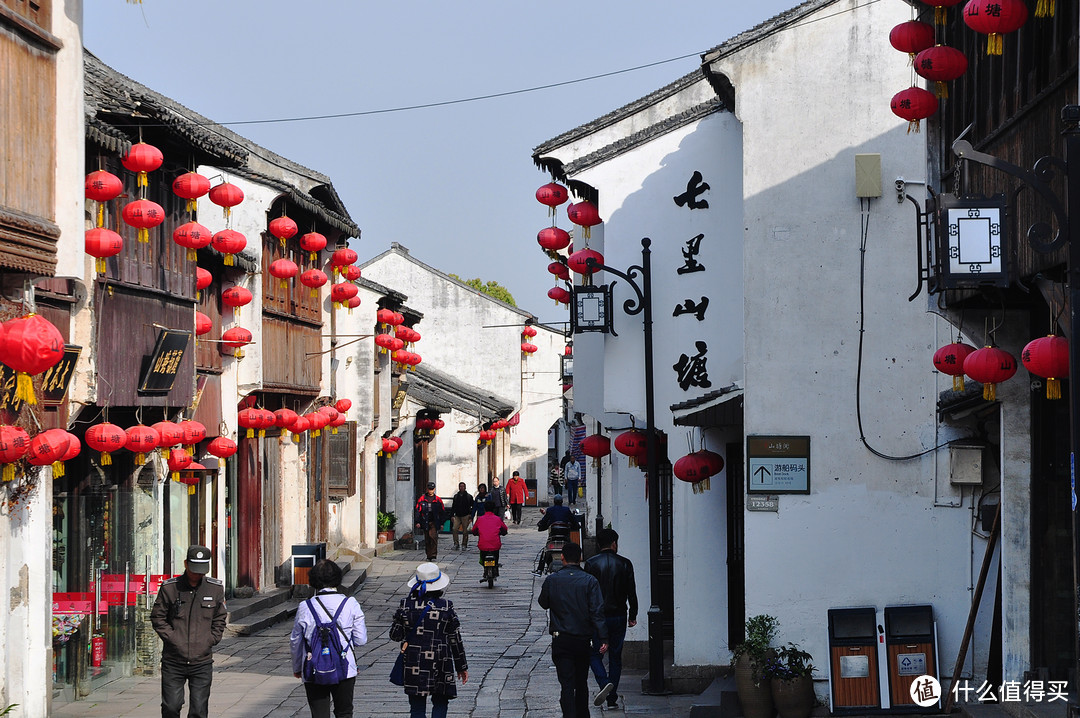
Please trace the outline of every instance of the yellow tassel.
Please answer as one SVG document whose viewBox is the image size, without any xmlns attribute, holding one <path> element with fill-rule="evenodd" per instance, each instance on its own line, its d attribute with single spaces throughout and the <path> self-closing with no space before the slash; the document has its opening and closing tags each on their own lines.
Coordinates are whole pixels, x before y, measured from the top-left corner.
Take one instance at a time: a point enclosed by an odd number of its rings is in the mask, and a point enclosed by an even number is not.
<svg viewBox="0 0 1080 718">
<path fill-rule="evenodd" d="M 62 478 L 65 474 L 65 464 L 63 461 L 59 461 L 52 464 L 52 470 L 53 478 Z"/>
<path fill-rule="evenodd" d="M 100 228 L 104 226 L 104 202 L 97 202 L 97 227 Z"/>
<path fill-rule="evenodd" d="M 996 385 L 993 383 L 987 383 L 983 385 L 983 398 L 988 401 L 992 401 L 996 400 Z"/>
<path fill-rule="evenodd" d="M 234 319 L 238 321 L 239 321 L 240 317 L 240 308 L 239 306 L 235 306 L 233 307 Z"/>
<path fill-rule="evenodd" d="M 586 240 L 591 239 L 591 229 L 588 225 L 582 228 L 582 238 Z"/>
<path fill-rule="evenodd" d="M 916 119 L 916 120 L 909 121 L 907 132 L 908 135 L 913 132 L 918 133 L 920 132 L 920 120 Z"/>
<path fill-rule="evenodd" d="M 283 429 L 281 435 L 281 440 L 284 441 L 288 441 L 290 438 L 290 433 L 287 429 Z"/>
<path fill-rule="evenodd" d="M 187 260 L 192 261 L 197 261 L 197 251 L 193 248 L 188 248 L 186 254 Z"/>
<path fill-rule="evenodd" d="M 259 438 L 264 438 L 266 433 L 264 429 L 259 429 L 258 434 Z"/>
<path fill-rule="evenodd" d="M 318 295 L 318 289 L 316 288 L 312 288 L 310 294 L 311 298 L 316 298 Z"/>
<path fill-rule="evenodd" d="M 188 199 L 186 203 L 186 208 L 187 212 L 192 213 L 197 211 L 197 199 Z"/>
<path fill-rule="evenodd" d="M 938 98 L 943 99 L 947 99 L 949 95 L 947 83 L 940 81 L 936 82 L 935 89 L 935 94 Z"/>
<path fill-rule="evenodd" d="M 175 482 L 179 482 L 179 472 L 177 471 L 173 471 L 170 475 L 171 480 Z"/>
<path fill-rule="evenodd" d="M 283 250 L 286 248 L 286 239 L 282 237 L 283 238 L 279 238 L 280 240 L 281 246 Z"/>
<path fill-rule="evenodd" d="M 999 56 L 1003 54 L 1003 36 L 999 33 L 991 33 L 988 35 L 987 46 L 987 55 L 995 55 Z"/>
<path fill-rule="evenodd" d="M 337 427 L 332 427 L 331 433 L 334 435 L 335 435 L 339 432 L 338 431 Z"/>
<path fill-rule="evenodd" d="M 315 262 L 318 260 L 318 256 L 316 252 L 312 251 L 310 254 L 310 260 L 311 262 Z"/>
<path fill-rule="evenodd" d="M 965 389 L 964 374 L 953 376 L 953 390 L 959 392 L 963 392 Z"/>
<path fill-rule="evenodd" d="M 147 228 L 139 228 L 137 234 L 137 238 L 140 243 L 149 243 L 149 232 Z"/>
<path fill-rule="evenodd" d="M 140 466 L 144 464 L 146 460 L 146 454 L 142 452 L 137 452 L 135 459 L 136 464 Z"/>
<path fill-rule="evenodd" d="M 104 274 L 107 270 L 106 262 L 104 258 L 97 258 L 95 262 L 95 269 L 98 274 Z"/>
<path fill-rule="evenodd" d="M 100 456 L 101 462 L 100 460 L 101 465 L 110 465 L 113 463 L 112 460 L 111 453 L 107 452 L 101 452 Z"/>
<path fill-rule="evenodd" d="M 24 372 L 18 372 L 17 375 L 15 398 L 35 406 L 37 402 L 33 387 L 32 377 L 28 374 Z"/>
<path fill-rule="evenodd" d="M 230 254 L 226 254 L 222 263 L 226 266 L 234 266 L 234 255 Z"/>
<path fill-rule="evenodd" d="M 934 25 L 945 25 L 947 20 L 946 11 L 945 6 L 938 6 L 935 8 Z"/>
<path fill-rule="evenodd" d="M 148 172 L 137 172 L 137 187 L 148 187 Z"/>
<path fill-rule="evenodd" d="M 188 493 L 189 495 L 193 495 L 196 493 L 196 489 L 195 485 L 189 485 L 188 488 Z"/>
<path fill-rule="evenodd" d="M 288 283 L 287 279 L 281 279 L 280 283 L 280 287 L 283 289 L 287 289 L 288 287 Z"/>
<path fill-rule="evenodd" d="M 11 463 L 7 463 L 9 464 L 4 464 L 2 472 L 0 476 L 3 482 L 9 482 L 13 480 L 15 476 L 15 465 Z"/>
<path fill-rule="evenodd" d="M 1047 385 L 1046 398 L 1052 400 L 1057 400 L 1061 398 L 1061 381 L 1055 378 L 1047 378 Z"/>
<path fill-rule="evenodd" d="M 296 433 L 292 435 L 292 437 L 293 441 L 298 444 L 300 441 L 300 437 L 299 433 Z"/>
<path fill-rule="evenodd" d="M 320 437 L 320 431 L 321 430 L 317 429 L 312 432 L 312 436 L 318 437 L 319 435 Z"/>
<path fill-rule="evenodd" d="M 230 218 L 231 214 L 231 208 L 226 206 L 227 207 L 223 207 L 223 216 L 227 223 Z"/>
</svg>

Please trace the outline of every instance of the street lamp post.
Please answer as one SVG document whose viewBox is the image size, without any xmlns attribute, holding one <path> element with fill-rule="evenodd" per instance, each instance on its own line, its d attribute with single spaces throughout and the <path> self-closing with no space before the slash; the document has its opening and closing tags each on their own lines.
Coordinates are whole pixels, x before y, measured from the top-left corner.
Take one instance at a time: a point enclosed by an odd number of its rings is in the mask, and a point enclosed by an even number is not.
<svg viewBox="0 0 1080 718">
<path fill-rule="evenodd" d="M 651 281 L 651 239 L 642 238 L 642 264 L 630 266 L 626 272 L 614 269 L 591 258 L 586 261 L 588 272 L 606 271 L 626 281 L 637 296 L 624 301 L 623 308 L 627 315 L 643 314 L 644 352 L 644 380 L 646 411 L 647 481 L 649 506 L 650 580 L 650 606 L 648 610 L 649 677 L 647 694 L 665 694 L 662 610 L 660 606 L 660 505 L 659 444 L 656 432 L 653 369 L 653 327 Z"/>
</svg>

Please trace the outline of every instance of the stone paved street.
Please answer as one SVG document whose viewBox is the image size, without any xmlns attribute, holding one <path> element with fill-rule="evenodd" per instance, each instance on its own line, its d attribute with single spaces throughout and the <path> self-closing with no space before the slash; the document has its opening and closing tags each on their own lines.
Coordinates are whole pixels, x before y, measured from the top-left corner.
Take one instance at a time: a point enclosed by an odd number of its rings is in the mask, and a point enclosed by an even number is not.
<svg viewBox="0 0 1080 718">
<path fill-rule="evenodd" d="M 540 510 L 527 506 L 521 527 L 512 527 L 504 542 L 501 576 L 492 590 L 479 583 L 480 569 L 474 544 L 465 552 L 454 551 L 450 535 L 440 536 L 439 565 L 454 578 L 446 594 L 453 600 L 464 625 L 463 635 L 469 663 L 469 679 L 450 706 L 450 715 L 478 718 L 536 718 L 560 715 L 558 702 L 559 686 L 550 658 L 550 640 L 546 630 L 546 614 L 535 602 L 543 579 L 531 575 L 532 563 L 545 537 L 534 529 Z M 210 714 L 216 718 L 298 718 L 309 715 L 302 685 L 292 677 L 288 649 L 291 622 L 278 624 L 252 637 L 228 637 L 217 648 Z M 387 681 L 397 645 L 388 640 L 389 624 L 415 566 L 423 560 L 423 551 L 397 550 L 376 558 L 357 597 L 366 614 L 369 642 L 357 651 L 356 716 L 387 718 L 408 716 L 408 701 L 402 690 Z M 125 678 L 108 685 L 81 702 L 54 706 L 53 716 L 151 716 L 159 713 L 159 681 L 155 678 Z M 619 710 L 593 709 L 593 715 L 649 715 L 657 717 L 688 715 L 694 696 L 655 697 L 640 695 L 642 672 L 624 672 Z M 639 596 L 645 607 L 648 596 Z"/>
</svg>

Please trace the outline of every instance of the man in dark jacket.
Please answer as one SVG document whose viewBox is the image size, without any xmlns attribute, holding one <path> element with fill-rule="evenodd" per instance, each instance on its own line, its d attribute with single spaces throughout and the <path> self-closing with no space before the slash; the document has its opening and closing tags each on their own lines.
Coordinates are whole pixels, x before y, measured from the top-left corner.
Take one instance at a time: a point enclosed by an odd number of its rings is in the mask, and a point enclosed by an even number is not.
<svg viewBox="0 0 1080 718">
<path fill-rule="evenodd" d="M 547 529 L 554 523 L 558 522 L 567 523 L 571 531 L 580 524 L 578 517 L 567 507 L 563 505 L 563 499 L 562 495 L 556 494 L 553 498 L 553 506 L 543 511 L 543 515 L 538 524 L 538 530 L 543 531 Z"/>
<path fill-rule="evenodd" d="M 457 493 L 453 496 L 451 510 L 451 530 L 454 542 L 454 548 L 458 550 L 467 549 L 468 539 L 474 511 L 474 499 L 467 491 L 465 482 L 459 482 Z"/>
<path fill-rule="evenodd" d="M 414 511 L 416 530 L 424 532 L 426 557 L 429 562 L 434 562 L 437 558 L 438 531 L 445 518 L 446 511 L 442 499 L 435 494 L 435 482 L 429 482 L 425 493 L 418 498 Z"/>
<path fill-rule="evenodd" d="M 562 569 L 548 576 L 543 585 L 538 600 L 540 606 L 549 611 L 549 632 L 552 636 L 552 659 L 561 687 L 560 702 L 563 718 L 585 718 L 589 716 L 587 675 L 591 651 L 590 638 L 600 636 L 599 652 L 604 653 L 607 649 L 607 628 L 603 614 L 603 598 L 598 581 L 580 567 L 582 553 L 579 544 L 567 541 L 562 548 Z M 612 689 L 606 686 L 593 701 L 598 706 Z"/>
<path fill-rule="evenodd" d="M 629 559 L 617 554 L 619 534 L 612 529 L 605 528 L 597 532 L 597 542 L 600 552 L 587 560 L 583 569 L 597 579 L 604 599 L 605 622 L 607 629 L 607 646 L 608 667 L 605 671 L 600 637 L 594 637 L 591 665 L 595 679 L 601 688 L 610 685 L 611 689 L 606 698 L 609 708 L 617 707 L 617 691 L 620 681 L 622 665 L 622 650 L 627 628 L 635 626 L 638 609 L 633 565 Z"/>
<path fill-rule="evenodd" d="M 150 614 L 151 624 L 163 641 L 161 672 L 162 699 L 161 714 L 163 718 L 179 718 L 184 702 L 184 687 L 187 682 L 190 695 L 189 718 L 206 718 L 212 680 L 213 648 L 222 638 L 227 619 L 223 582 L 207 575 L 211 564 L 210 551 L 206 547 L 193 545 L 188 549 L 184 575 L 163 581 Z"/>
<path fill-rule="evenodd" d="M 490 489 L 488 497 L 495 505 L 495 510 L 500 517 L 504 517 L 505 511 L 508 505 L 505 489 L 500 486 L 500 479 L 494 476 L 491 480 Z"/>
</svg>

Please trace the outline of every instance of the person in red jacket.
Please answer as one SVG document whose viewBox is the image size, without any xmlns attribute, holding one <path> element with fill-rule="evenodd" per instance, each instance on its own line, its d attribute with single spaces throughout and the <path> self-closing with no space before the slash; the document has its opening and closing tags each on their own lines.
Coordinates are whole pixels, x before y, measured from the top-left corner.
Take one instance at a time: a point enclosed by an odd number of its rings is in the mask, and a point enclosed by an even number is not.
<svg viewBox="0 0 1080 718">
<path fill-rule="evenodd" d="M 507 482 L 506 491 L 511 510 L 512 521 L 516 525 L 520 525 L 522 517 L 522 511 L 528 495 L 528 490 L 524 479 L 520 476 L 518 471 L 513 471 L 511 479 Z"/>
<path fill-rule="evenodd" d="M 428 562 L 434 562 L 437 558 L 438 533 L 446 515 L 446 510 L 441 498 L 435 494 L 436 484 L 430 481 L 427 485 L 427 491 L 418 498 L 414 511 L 415 517 L 415 527 L 417 531 L 423 531 L 425 539 L 425 549 Z"/>
<path fill-rule="evenodd" d="M 472 534 L 478 537 L 477 544 L 480 556 L 479 562 L 482 566 L 486 555 L 493 554 L 496 566 L 496 576 L 498 575 L 499 557 L 499 552 L 501 548 L 501 536 L 508 534 L 508 529 L 502 518 L 495 510 L 494 502 L 489 499 L 485 506 L 486 511 L 482 516 L 478 516 L 471 530 Z"/>
</svg>

